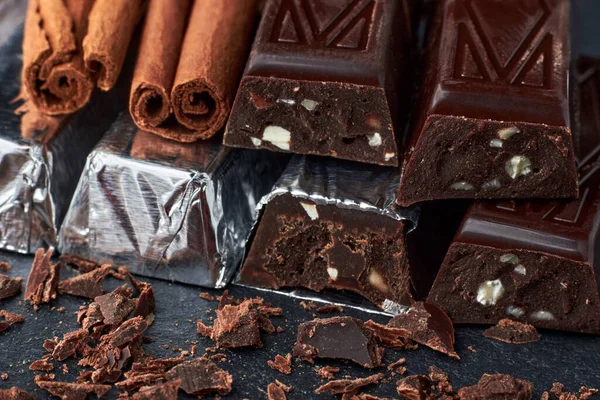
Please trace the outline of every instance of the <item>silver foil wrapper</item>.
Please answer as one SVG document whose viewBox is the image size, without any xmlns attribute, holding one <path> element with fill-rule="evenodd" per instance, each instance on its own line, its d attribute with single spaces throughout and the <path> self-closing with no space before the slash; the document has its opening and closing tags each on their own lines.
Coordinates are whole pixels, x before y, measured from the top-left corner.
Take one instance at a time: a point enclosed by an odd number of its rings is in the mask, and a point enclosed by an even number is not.
<svg viewBox="0 0 600 400">
<path fill-rule="evenodd" d="M 97 93 L 90 104 L 74 116 L 57 137 L 48 144 L 36 144 L 22 141 L 20 131 L 20 117 L 14 114 L 17 105 L 13 101 L 19 94 L 22 63 L 22 25 L 15 28 L 11 21 L 18 20 L 19 8 L 11 7 L 12 2 L 0 3 L 0 33 L 4 34 L 13 28 L 11 36 L 0 38 L 0 248 L 21 253 L 33 253 L 38 247 L 55 247 L 57 243 L 57 233 L 68 207 L 87 155 L 94 147 L 124 104 L 119 99 L 119 89 L 109 93 Z"/>
<path fill-rule="evenodd" d="M 396 193 L 400 179 L 400 169 L 373 165 L 367 165 L 331 158 L 300 155 L 294 155 L 280 178 L 276 183 L 270 193 L 263 197 L 257 205 L 257 214 L 275 198 L 289 193 L 296 198 L 306 199 L 318 205 L 334 205 L 340 208 L 354 209 L 363 212 L 380 214 L 390 218 L 409 222 L 407 233 L 416 228 L 420 212 L 419 206 L 401 208 L 395 205 Z M 371 313 L 394 314 L 407 311 L 408 307 L 389 300 L 385 301 L 380 308 L 355 293 L 327 290 L 317 293 L 301 288 L 283 288 L 278 290 L 259 288 L 258 289 L 273 292 L 300 299 L 324 303 L 330 303 L 358 309 Z M 248 286 L 240 278 L 238 273 L 234 283 L 243 286 Z M 256 229 L 260 221 L 257 217 L 257 223 L 254 228 Z"/>
<path fill-rule="evenodd" d="M 208 287 L 222 287 L 227 284 L 242 260 L 247 239 L 255 220 L 257 203 L 271 188 L 282 172 L 289 158 L 279 154 L 262 151 L 232 149 L 221 146 L 220 137 L 191 144 L 176 143 L 139 130 L 128 115 L 124 115 L 113 124 L 99 144 L 89 156 L 61 231 L 59 245 L 60 253 L 78 256 L 95 262 L 129 266 L 132 272 L 141 275 Z"/>
</svg>

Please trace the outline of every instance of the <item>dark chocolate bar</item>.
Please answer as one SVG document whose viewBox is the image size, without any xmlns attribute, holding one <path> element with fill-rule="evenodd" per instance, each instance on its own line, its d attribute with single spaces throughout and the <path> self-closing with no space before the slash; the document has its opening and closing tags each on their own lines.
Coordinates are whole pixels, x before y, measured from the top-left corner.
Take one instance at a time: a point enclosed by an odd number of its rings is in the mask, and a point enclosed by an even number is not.
<svg viewBox="0 0 600 400">
<path fill-rule="evenodd" d="M 393 208 L 399 175 L 398 169 L 360 165 L 345 161 L 295 155 L 270 194 L 261 201 L 264 209 L 251 246 L 240 273 L 239 282 L 248 285 L 277 289 L 285 287 L 302 287 L 317 291 L 328 289 L 349 290 L 357 293 L 390 312 L 399 304 L 409 306 L 414 298 L 423 298 L 429 290 L 462 216 L 452 218 L 448 217 L 455 206 L 422 208 L 418 226 L 414 229 L 418 212 L 416 208 Z M 446 220 L 440 228 L 439 220 Z"/>
<path fill-rule="evenodd" d="M 495 323 L 506 317 L 531 324 L 538 327 L 591 333 L 600 332 L 600 263 L 596 253 L 599 249 L 598 227 L 600 223 L 600 163 L 600 79 L 599 62 L 587 60 L 581 63 L 583 72 L 578 77 L 580 110 L 574 115 L 579 124 L 574 140 L 578 161 L 580 199 L 572 201 L 538 202 L 534 201 L 480 202 L 473 204 L 464 219 L 431 290 L 428 300 L 444 309 L 455 323 Z"/>
<path fill-rule="evenodd" d="M 411 0 L 386 1 L 382 0 L 267 0 L 264 13 L 224 136 L 224 143 L 229 146 L 266 149 L 306 154 L 315 154 L 384 165 L 399 165 L 397 138 L 403 132 L 411 83 L 408 72 L 412 34 L 412 11 L 416 3 Z"/>
<path fill-rule="evenodd" d="M 481 0 L 440 0 L 432 23 L 419 108 L 405 159 L 398 201 L 401 206 L 432 199 L 464 198 L 576 198 L 578 193 L 576 167 L 572 142 L 569 106 L 569 67 L 570 59 L 569 22 L 570 6 L 568 0 L 497 1 Z"/>
</svg>

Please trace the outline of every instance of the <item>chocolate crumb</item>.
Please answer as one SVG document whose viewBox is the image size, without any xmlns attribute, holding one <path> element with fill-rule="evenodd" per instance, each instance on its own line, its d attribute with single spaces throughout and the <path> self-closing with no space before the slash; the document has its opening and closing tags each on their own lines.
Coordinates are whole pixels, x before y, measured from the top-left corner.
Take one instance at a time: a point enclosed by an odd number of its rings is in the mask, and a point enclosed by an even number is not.
<svg viewBox="0 0 600 400">
<path fill-rule="evenodd" d="M 209 301 L 213 301 L 215 300 L 214 296 L 213 296 L 207 292 L 201 292 L 199 295 L 199 297 L 205 300 Z"/>
<path fill-rule="evenodd" d="M 227 395 L 231 390 L 232 376 L 207 358 L 203 357 L 186 361 L 172 368 L 166 375 L 169 380 L 181 379 L 181 389 L 188 394 L 198 396 L 215 392 L 221 395 Z"/>
<path fill-rule="evenodd" d="M 274 370 L 276 370 L 284 374 L 291 374 L 292 371 L 291 368 L 292 355 L 288 353 L 285 357 L 278 354 L 276 355 L 274 360 L 268 360 L 267 362 L 270 367 Z"/>
<path fill-rule="evenodd" d="M 35 310 L 40 304 L 47 303 L 56 298 L 56 293 L 59 279 L 61 263 L 54 264 L 50 261 L 53 251 L 51 249 L 44 253 L 44 249 L 37 249 L 27 282 L 24 295 L 24 299 L 32 304 Z"/>
<path fill-rule="evenodd" d="M 489 375 L 485 373 L 476 385 L 462 388 L 458 391 L 458 397 L 462 400 L 474 400 L 498 398 L 502 398 L 518 400 L 528 400 L 532 398 L 533 386 L 527 381 L 516 379 L 510 375 L 498 374 Z"/>
<path fill-rule="evenodd" d="M 304 302 L 306 301 L 302 301 L 298 304 L 300 304 L 302 308 L 306 311 L 310 311 L 313 309 L 318 308 L 318 306 L 314 301 Z"/>
<path fill-rule="evenodd" d="M 152 386 L 147 386 L 140 388 L 139 392 L 135 393 L 132 397 L 132 400 L 178 400 L 178 393 L 181 383 L 181 378 L 176 380 L 164 383 L 160 383 Z"/>
<path fill-rule="evenodd" d="M 534 326 L 509 319 L 501 319 L 496 326 L 491 327 L 484 331 L 483 335 L 488 338 L 512 344 L 522 344 L 536 342 L 540 340 L 541 336 Z"/>
<path fill-rule="evenodd" d="M 324 393 L 339 394 L 350 393 L 354 392 L 362 387 L 378 383 L 385 376 L 381 373 L 364 378 L 358 378 L 353 380 L 347 379 L 337 380 L 333 380 L 319 387 L 314 391 L 317 393 Z"/>
<path fill-rule="evenodd" d="M 405 348 L 407 339 L 411 332 L 405 329 L 386 326 L 377 323 L 371 320 L 365 321 L 365 328 L 372 332 L 375 338 L 379 344 L 385 347 L 400 349 Z"/>
<path fill-rule="evenodd" d="M 285 330 L 280 326 L 279 325 L 276 329 L 277 334 L 278 333 L 281 333 Z"/>
<path fill-rule="evenodd" d="M 324 379 L 331 380 L 335 378 L 334 374 L 339 372 L 339 368 L 335 367 L 328 366 L 324 366 L 324 367 L 315 369 L 316 373 L 322 378 Z"/>
<path fill-rule="evenodd" d="M 15 278 L 11 278 L 5 275 L 0 274 L 0 300 L 6 299 L 15 296 L 21 292 L 22 286 L 22 278 L 20 277 Z"/>
<path fill-rule="evenodd" d="M 324 314 L 324 313 L 343 312 L 344 310 L 341 306 L 333 304 L 327 304 L 329 305 L 322 306 L 316 309 L 316 312 Z"/>
</svg>

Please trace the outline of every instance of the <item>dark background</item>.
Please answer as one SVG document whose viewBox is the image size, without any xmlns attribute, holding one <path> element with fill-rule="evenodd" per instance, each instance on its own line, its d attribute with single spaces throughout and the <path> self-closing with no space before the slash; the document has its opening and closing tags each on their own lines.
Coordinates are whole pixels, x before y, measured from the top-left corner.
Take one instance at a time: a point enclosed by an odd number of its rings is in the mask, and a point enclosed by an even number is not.
<svg viewBox="0 0 600 400">
<path fill-rule="evenodd" d="M 541 342 L 524 345 L 510 345 L 486 339 L 482 335 L 484 327 L 460 327 L 456 329 L 456 349 L 462 360 L 458 361 L 422 347 L 415 351 L 387 351 L 383 362 L 390 363 L 401 357 L 407 358 L 407 374 L 426 374 L 430 365 L 435 365 L 447 371 L 455 388 L 476 383 L 483 373 L 507 373 L 532 382 L 535 388 L 534 398 L 538 398 L 558 380 L 570 391 L 576 391 L 583 385 L 600 388 L 600 337 L 543 331 Z M 264 399 L 267 385 L 277 379 L 293 387 L 288 399 L 328 399 L 334 396 L 314 395 L 314 389 L 325 382 L 314 372 L 314 368 L 329 365 L 340 367 L 339 379 L 347 374 L 353 378 L 383 372 L 389 377 L 389 372 L 383 367 L 371 371 L 342 362 L 320 361 L 315 366 L 294 359 L 292 375 L 286 376 L 269 368 L 266 362 L 277 354 L 285 355 L 292 350 L 298 323 L 312 319 L 312 312 L 304 311 L 299 304 L 299 300 L 276 294 L 233 286 L 229 292 L 237 297 L 261 296 L 285 311 L 283 317 L 272 318 L 273 323 L 284 328 L 282 333 L 262 336 L 266 345 L 261 349 L 247 349 L 222 352 L 227 355 L 227 361 L 219 365 L 233 375 L 233 391 L 228 399 Z M 0 373 L 9 373 L 9 380 L 0 382 L 0 390 L 18 385 L 41 399 L 49 398 L 46 392 L 39 390 L 33 382 L 34 373 L 28 370 L 29 364 L 46 353 L 41 346 L 44 340 L 79 328 L 74 314 L 86 300 L 70 296 L 60 296 L 50 305 L 57 308 L 64 306 L 66 311 L 61 313 L 44 304 L 38 312 L 22 302 L 22 296 L 0 302 L 0 308 L 25 315 L 25 323 L 13 325 L 7 332 L 0 334 Z M 206 309 L 215 309 L 216 303 L 198 298 L 202 288 L 154 280 L 144 279 L 153 284 L 157 302 L 155 322 L 145 334 L 155 340 L 145 346 L 147 353 L 160 357 L 172 357 L 178 355 L 163 345 L 189 350 L 192 342 L 197 342 L 199 356 L 204 353 L 204 348 L 215 346 L 212 341 L 196 334 L 196 320 L 201 317 L 210 326 Z M 573 5 L 573 53 L 600 56 L 600 0 L 574 0 Z M 7 275 L 26 278 L 33 258 L 0 251 L 0 261 L 6 261 L 13 267 Z M 396 376 L 391 382 L 364 389 L 364 393 L 397 398 L 395 387 Z M 79 371 L 74 362 L 69 361 L 70 374 L 64 375 L 56 362 L 55 370 L 56 380 L 73 382 Z M 346 308 L 344 314 L 385 323 L 387 317 Z M 110 290 L 122 282 L 109 278 L 105 283 L 105 290 Z M 70 271 L 63 269 L 62 279 L 74 274 Z M 118 391 L 114 390 L 105 398 L 116 398 Z M 14 1 L 0 0 L 5 5 Z M 217 295 L 221 291 L 209 291 Z M 477 352 L 468 350 L 469 345 Z"/>
</svg>

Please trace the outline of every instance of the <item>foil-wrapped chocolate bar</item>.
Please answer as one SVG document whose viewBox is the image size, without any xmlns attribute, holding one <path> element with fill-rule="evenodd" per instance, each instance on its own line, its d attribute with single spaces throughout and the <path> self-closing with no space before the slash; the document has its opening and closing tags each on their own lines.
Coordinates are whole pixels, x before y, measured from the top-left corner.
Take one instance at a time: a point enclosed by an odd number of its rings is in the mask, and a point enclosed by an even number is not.
<svg viewBox="0 0 600 400">
<path fill-rule="evenodd" d="M 262 214 L 247 256 L 237 280 L 241 284 L 272 289 L 299 287 L 319 291 L 337 289 L 355 292 L 389 312 L 399 312 L 416 298 L 423 298 L 426 293 L 420 293 L 425 281 L 431 284 L 452 237 L 452 230 L 438 243 L 433 241 L 437 234 L 431 227 L 416 225 L 421 211 L 418 207 L 401 208 L 394 206 L 399 174 L 399 168 L 367 166 L 341 160 L 317 158 L 309 156 L 295 156 L 271 192 L 260 201 Z M 429 230 L 429 255 L 437 253 L 437 257 L 420 257 L 414 252 L 420 249 L 413 238 L 422 229 Z M 436 218 L 428 218 L 429 222 L 440 223 Z"/>
<path fill-rule="evenodd" d="M 12 102 L 20 94 L 20 79 L 22 63 L 22 27 L 18 27 L 8 38 L 0 38 L 0 248 L 30 254 L 40 247 L 55 247 L 57 243 L 57 233 L 70 202 L 87 155 L 98 141 L 124 105 L 122 88 L 109 93 L 97 93 L 91 103 L 70 119 L 59 134 L 47 144 L 29 143 L 21 139 L 20 117 L 14 114 L 17 105 Z M 14 9 L 0 4 L 0 11 L 15 14 Z M 2 23 L 1 33 L 9 31 L 9 24 Z"/>
<path fill-rule="evenodd" d="M 209 287 L 224 287 L 243 258 L 246 240 L 255 221 L 257 203 L 271 188 L 282 172 L 289 158 L 264 151 L 236 150 L 223 147 L 219 138 L 188 144 L 173 142 L 138 129 L 128 115 L 123 115 L 113 125 L 90 155 L 60 233 L 59 248 L 62 253 L 101 263 L 126 264 L 136 274 Z"/>
</svg>

